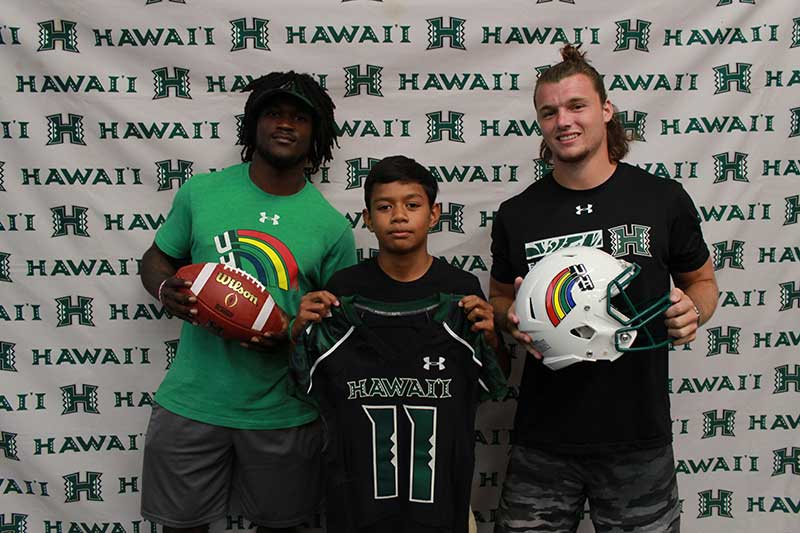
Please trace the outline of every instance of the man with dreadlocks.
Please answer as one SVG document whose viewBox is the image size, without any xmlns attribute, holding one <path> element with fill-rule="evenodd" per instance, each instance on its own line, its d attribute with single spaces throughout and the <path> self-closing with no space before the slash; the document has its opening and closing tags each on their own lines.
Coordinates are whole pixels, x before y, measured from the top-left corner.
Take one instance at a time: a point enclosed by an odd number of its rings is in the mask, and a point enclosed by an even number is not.
<svg viewBox="0 0 800 533">
<path fill-rule="evenodd" d="M 319 480 L 322 434 L 317 412 L 308 404 L 288 394 L 287 367 L 290 348 L 286 333 L 256 337 L 243 344 L 221 338 L 194 324 L 196 299 L 178 290 L 190 284 L 175 276 L 177 268 L 186 263 L 221 262 L 245 270 L 265 284 L 284 314 L 286 329 L 304 293 L 322 288 L 334 272 L 355 263 L 354 237 L 349 222 L 304 178 L 307 165 L 313 172 L 330 159 L 336 139 L 333 101 L 308 74 L 270 73 L 250 83 L 240 135 L 243 163 L 209 174 L 197 175 L 185 183 L 176 194 L 171 210 L 142 259 L 141 276 L 144 287 L 174 315 L 184 320 L 177 354 L 159 389 L 148 426 L 143 465 L 142 516 L 164 526 L 164 531 L 204 532 L 210 522 L 224 517 L 231 507 L 259 526 L 259 532 L 290 532 L 315 513 L 321 492 Z"/>
<path fill-rule="evenodd" d="M 542 132 L 541 157 L 553 165 L 552 171 L 520 194 L 502 203 L 493 224 L 490 299 L 495 311 L 495 321 L 530 352 L 522 378 L 510 461 L 497 515 L 496 532 L 576 531 L 587 498 L 596 532 L 678 532 L 680 512 L 674 464 L 668 394 L 668 349 L 665 343 L 655 343 L 641 351 L 626 353 L 614 361 L 579 362 L 558 370 L 549 369 L 531 344 L 532 338 L 518 329 L 520 322 L 513 309 L 523 276 L 544 256 L 566 246 L 593 246 L 642 268 L 637 278 L 626 290 L 633 300 L 645 302 L 670 293 L 664 320 L 653 321 L 657 336 L 678 345 L 694 340 L 698 326 L 710 318 L 715 309 L 718 292 L 712 266 L 693 202 L 678 182 L 655 177 L 620 160 L 628 153 L 628 140 L 608 98 L 601 77 L 577 48 L 569 45 L 561 50 L 562 61 L 542 73 L 533 92 L 534 106 Z M 560 334 L 582 335 L 565 330 Z M 676 286 L 670 292 L 670 277 Z"/>
</svg>

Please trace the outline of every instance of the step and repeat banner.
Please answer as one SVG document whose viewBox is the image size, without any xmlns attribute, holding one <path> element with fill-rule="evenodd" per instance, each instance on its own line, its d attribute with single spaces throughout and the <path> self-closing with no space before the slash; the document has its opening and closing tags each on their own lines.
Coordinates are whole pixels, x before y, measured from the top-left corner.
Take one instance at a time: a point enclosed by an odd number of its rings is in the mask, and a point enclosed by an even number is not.
<svg viewBox="0 0 800 533">
<path fill-rule="evenodd" d="M 444 217 L 429 240 L 433 253 L 478 276 L 488 289 L 490 229 L 498 204 L 543 176 L 549 166 L 537 157 L 541 135 L 532 106 L 532 88 L 540 70 L 559 60 L 558 48 L 579 42 L 601 73 L 627 131 L 639 137 L 628 160 L 687 189 L 696 202 L 720 285 L 719 310 L 691 345 L 672 351 L 670 390 L 684 532 L 800 532 L 800 268 L 800 4 L 793 0 L 676 0 L 672 1 L 516 0 L 481 1 L 363 0 L 194 0 L 56 1 L 4 0 L 0 24 L 0 533 L 155 533 L 161 529 L 139 516 L 143 437 L 154 393 L 175 355 L 180 325 L 139 285 L 139 262 L 180 186 L 193 176 L 239 162 L 237 141 L 247 81 L 271 71 L 292 69 L 311 73 L 333 96 L 341 139 L 334 161 L 309 178 L 351 221 L 362 258 L 375 253 L 376 243 L 362 221 L 363 181 L 371 164 L 385 155 L 408 154 L 428 166 L 440 182 Z M 508 401 L 483 407 L 475 438 L 478 456 L 472 502 L 481 532 L 490 532 L 507 462 L 515 394 Z M 253 526 L 236 514 L 212 526 L 212 532 L 246 530 Z M 513 378 L 518 381 L 524 359 L 518 349 Z"/>
</svg>

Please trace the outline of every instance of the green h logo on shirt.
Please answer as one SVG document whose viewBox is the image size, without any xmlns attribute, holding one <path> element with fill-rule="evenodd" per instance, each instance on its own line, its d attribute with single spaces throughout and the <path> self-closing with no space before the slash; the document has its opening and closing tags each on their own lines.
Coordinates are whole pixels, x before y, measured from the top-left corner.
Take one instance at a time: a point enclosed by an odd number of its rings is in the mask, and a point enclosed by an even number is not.
<svg viewBox="0 0 800 533">
<path fill-rule="evenodd" d="M 630 254 L 647 257 L 652 257 L 649 250 L 650 244 L 650 227 L 637 224 L 621 225 L 609 229 L 611 245 L 611 253 L 613 257 L 618 257 Z"/>
</svg>

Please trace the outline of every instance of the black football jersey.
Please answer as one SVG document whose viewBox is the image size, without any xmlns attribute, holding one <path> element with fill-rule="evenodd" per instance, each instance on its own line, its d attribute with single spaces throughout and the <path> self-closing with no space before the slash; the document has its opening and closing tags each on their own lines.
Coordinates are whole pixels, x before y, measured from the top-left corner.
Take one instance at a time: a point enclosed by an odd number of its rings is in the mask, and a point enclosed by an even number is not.
<svg viewBox="0 0 800 533">
<path fill-rule="evenodd" d="M 294 386 L 317 404 L 329 431 L 326 452 L 328 495 L 326 509 L 329 531 L 343 532 L 381 530 L 380 523 L 392 524 L 392 531 L 431 531 L 461 533 L 466 531 L 474 456 L 474 424 L 477 405 L 481 399 L 505 397 L 506 383 L 493 352 L 480 333 L 470 332 L 471 324 L 458 304 L 460 297 L 442 294 L 422 301 L 388 304 L 355 296 L 340 298 L 340 306 L 331 309 L 331 316 L 307 329 L 298 344 L 291 365 Z"/>
</svg>

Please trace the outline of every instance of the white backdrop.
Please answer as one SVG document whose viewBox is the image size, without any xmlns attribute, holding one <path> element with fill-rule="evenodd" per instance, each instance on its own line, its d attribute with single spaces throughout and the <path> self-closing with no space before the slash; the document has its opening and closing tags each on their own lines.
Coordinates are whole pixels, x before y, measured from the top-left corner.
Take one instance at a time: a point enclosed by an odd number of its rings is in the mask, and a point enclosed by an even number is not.
<svg viewBox="0 0 800 533">
<path fill-rule="evenodd" d="M 667 179 L 677 179 L 696 200 L 721 287 L 720 308 L 691 346 L 672 353 L 672 411 L 685 532 L 759 531 L 800 532 L 799 345 L 800 87 L 800 5 L 794 0 L 593 1 L 589 0 L 410 1 L 388 0 L 236 0 L 4 1 L 0 23 L 0 532 L 73 533 L 84 532 L 143 533 L 157 529 L 139 516 L 141 453 L 152 396 L 175 353 L 179 325 L 140 287 L 137 264 L 182 182 L 193 175 L 237 163 L 236 131 L 246 96 L 237 92 L 248 77 L 288 68 L 312 73 L 331 91 L 343 135 L 334 161 L 311 180 L 353 222 L 358 245 L 366 256 L 376 244 L 360 220 L 363 175 L 371 159 L 399 153 L 415 157 L 440 176 L 445 223 L 431 238 L 431 250 L 488 281 L 490 221 L 499 202 L 521 190 L 545 171 L 537 157 L 540 138 L 530 98 L 538 69 L 558 60 L 557 49 L 567 42 L 583 42 L 629 127 L 643 137 L 628 159 Z M 476 435 L 478 455 L 473 502 L 482 532 L 490 531 L 504 472 L 514 405 L 512 401 L 484 408 Z M 216 531 L 250 527 L 238 516 L 213 525 Z"/>
</svg>

